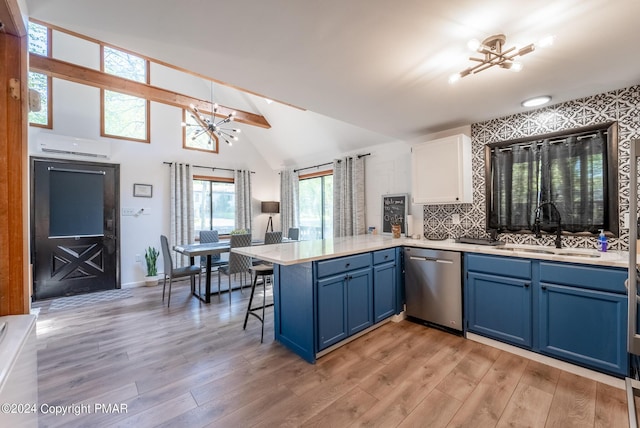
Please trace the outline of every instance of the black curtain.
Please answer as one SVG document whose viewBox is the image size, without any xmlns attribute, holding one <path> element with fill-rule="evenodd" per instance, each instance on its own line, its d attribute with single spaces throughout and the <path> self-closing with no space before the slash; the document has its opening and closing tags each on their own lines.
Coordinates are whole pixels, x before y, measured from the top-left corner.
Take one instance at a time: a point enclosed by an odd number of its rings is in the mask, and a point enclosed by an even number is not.
<svg viewBox="0 0 640 428">
<path fill-rule="evenodd" d="M 558 140 L 546 140 L 511 146 L 507 148 L 495 148 L 492 152 L 492 182 L 493 187 L 490 218 L 490 226 L 509 231 L 517 231 L 531 228 L 538 205 L 543 202 L 554 202 L 561 216 L 562 229 L 571 232 L 596 232 L 601 228 L 605 228 L 605 209 L 604 204 L 608 197 L 604 193 L 606 186 L 605 167 L 606 163 L 605 136 L 600 132 L 584 137 L 574 136 Z M 557 215 L 551 207 L 545 206 L 541 211 L 542 229 L 553 232 L 557 223 Z"/>
<path fill-rule="evenodd" d="M 524 145 L 516 145 L 503 149 L 496 149 L 493 154 L 493 183 L 492 224 L 503 230 L 516 231 L 530 228 L 533 221 L 533 213 L 539 202 L 540 170 L 540 152 L 538 144 L 528 144 Z"/>
</svg>

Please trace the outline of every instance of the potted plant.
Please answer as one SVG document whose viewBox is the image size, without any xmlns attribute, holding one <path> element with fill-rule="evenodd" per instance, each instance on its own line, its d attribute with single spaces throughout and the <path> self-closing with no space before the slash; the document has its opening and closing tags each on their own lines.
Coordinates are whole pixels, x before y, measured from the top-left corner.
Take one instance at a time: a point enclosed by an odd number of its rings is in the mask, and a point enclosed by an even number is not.
<svg viewBox="0 0 640 428">
<path fill-rule="evenodd" d="M 157 269 L 157 259 L 159 255 L 159 251 L 155 248 L 150 246 L 149 248 L 145 250 L 145 257 L 147 269 L 147 274 L 145 280 L 145 284 L 148 286 L 157 285 L 158 278 Z"/>
</svg>

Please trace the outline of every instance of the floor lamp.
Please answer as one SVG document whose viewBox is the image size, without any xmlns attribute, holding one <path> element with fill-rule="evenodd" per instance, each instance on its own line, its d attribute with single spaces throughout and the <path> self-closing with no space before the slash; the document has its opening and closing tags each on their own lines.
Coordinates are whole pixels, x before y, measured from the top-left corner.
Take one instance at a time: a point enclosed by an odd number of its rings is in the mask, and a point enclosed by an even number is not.
<svg viewBox="0 0 640 428">
<path fill-rule="evenodd" d="M 280 203 L 276 201 L 262 201 L 261 204 L 261 213 L 268 213 L 269 217 L 265 233 L 269 231 L 270 228 L 273 233 L 273 222 L 272 218 L 273 214 L 279 213 Z"/>
</svg>

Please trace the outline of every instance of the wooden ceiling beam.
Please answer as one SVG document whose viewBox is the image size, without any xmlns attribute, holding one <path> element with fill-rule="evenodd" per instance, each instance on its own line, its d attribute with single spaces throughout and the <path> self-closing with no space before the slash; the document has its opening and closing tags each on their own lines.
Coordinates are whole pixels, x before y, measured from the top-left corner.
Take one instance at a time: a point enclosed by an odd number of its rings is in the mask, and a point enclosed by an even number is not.
<svg viewBox="0 0 640 428">
<path fill-rule="evenodd" d="M 199 99 L 143 83 L 134 81 L 105 73 L 101 71 L 89 68 L 59 60 L 30 53 L 29 58 L 29 66 L 30 70 L 58 78 L 104 89 L 114 91 L 181 108 L 185 108 L 191 104 L 197 107 L 201 113 L 211 115 L 213 110 L 212 102 Z M 233 111 L 237 112 L 234 121 L 267 129 L 271 127 L 264 116 L 219 105 L 216 116 L 226 117 Z"/>
</svg>

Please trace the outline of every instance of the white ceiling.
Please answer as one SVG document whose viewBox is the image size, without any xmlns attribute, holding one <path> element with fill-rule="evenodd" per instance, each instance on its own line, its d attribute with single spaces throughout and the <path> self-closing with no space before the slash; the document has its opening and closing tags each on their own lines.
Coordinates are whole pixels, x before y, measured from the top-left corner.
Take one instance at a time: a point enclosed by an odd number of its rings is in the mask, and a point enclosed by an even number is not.
<svg viewBox="0 0 640 428">
<path fill-rule="evenodd" d="M 491 1 L 361 0 L 237 0 L 231 1 L 197 0 L 168 1 L 148 0 L 27 0 L 29 16 L 139 53 L 305 109 L 298 110 L 242 93 L 219 103 L 263 114 L 272 125 L 270 131 L 244 126 L 243 139 L 256 146 L 274 169 L 306 162 L 324 162 L 341 153 L 365 150 L 369 146 L 395 140 L 416 141 L 426 134 L 522 111 L 521 100 L 539 94 L 550 94 L 556 103 L 640 83 L 640 0 L 495 0 Z M 496 67 L 450 85 L 447 77 L 471 65 L 466 44 L 470 38 L 483 38 L 500 32 L 507 35 L 506 47 L 526 45 L 548 35 L 555 35 L 555 45 L 520 58 L 525 68 L 518 74 Z"/>
</svg>

